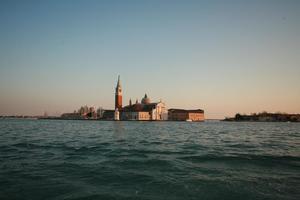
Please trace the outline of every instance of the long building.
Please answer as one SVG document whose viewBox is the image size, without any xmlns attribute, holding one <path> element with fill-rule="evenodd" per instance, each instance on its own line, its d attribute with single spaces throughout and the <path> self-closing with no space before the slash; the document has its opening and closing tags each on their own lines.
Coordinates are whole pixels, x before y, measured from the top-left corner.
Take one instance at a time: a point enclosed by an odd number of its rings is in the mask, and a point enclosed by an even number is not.
<svg viewBox="0 0 300 200">
<path fill-rule="evenodd" d="M 204 115 L 204 110 L 199 109 L 195 110 L 191 110 L 177 109 L 169 109 L 168 112 L 168 119 L 171 121 L 203 121 L 205 120 Z"/>
</svg>

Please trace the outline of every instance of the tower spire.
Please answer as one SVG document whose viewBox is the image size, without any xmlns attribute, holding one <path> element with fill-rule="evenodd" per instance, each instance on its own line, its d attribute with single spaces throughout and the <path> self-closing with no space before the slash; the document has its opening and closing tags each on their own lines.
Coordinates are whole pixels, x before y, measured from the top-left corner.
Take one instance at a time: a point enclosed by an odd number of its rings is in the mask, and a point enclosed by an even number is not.
<svg viewBox="0 0 300 200">
<path fill-rule="evenodd" d="M 120 76 L 119 74 L 118 77 L 117 87 L 121 87 Z"/>
</svg>

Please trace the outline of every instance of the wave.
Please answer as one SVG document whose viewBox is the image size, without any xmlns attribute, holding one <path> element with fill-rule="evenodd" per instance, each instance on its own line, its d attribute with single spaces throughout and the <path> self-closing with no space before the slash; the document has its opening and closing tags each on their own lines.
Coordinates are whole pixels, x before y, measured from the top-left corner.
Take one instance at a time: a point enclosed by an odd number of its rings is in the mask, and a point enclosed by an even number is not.
<svg viewBox="0 0 300 200">
<path fill-rule="evenodd" d="M 243 164 L 247 164 L 251 163 L 263 165 L 286 165 L 291 166 L 300 167 L 300 157 L 296 156 L 284 156 L 264 155 L 247 154 L 221 155 L 212 155 L 206 154 L 208 155 L 196 156 L 184 156 L 179 159 L 181 159 L 186 161 L 197 162 L 227 162 L 234 163 L 232 162 Z"/>
</svg>

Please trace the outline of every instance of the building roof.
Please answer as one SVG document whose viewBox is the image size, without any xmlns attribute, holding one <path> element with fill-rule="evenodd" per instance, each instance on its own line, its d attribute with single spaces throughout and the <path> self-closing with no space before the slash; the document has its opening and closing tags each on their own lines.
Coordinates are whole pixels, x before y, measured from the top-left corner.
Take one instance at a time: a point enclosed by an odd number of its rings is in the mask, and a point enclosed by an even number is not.
<svg viewBox="0 0 300 200">
<path fill-rule="evenodd" d="M 104 110 L 104 113 L 114 113 L 116 111 L 114 110 Z"/>
<path fill-rule="evenodd" d="M 200 109 L 191 110 L 179 109 L 169 109 L 168 111 L 172 113 L 204 113 L 204 110 Z"/>
<path fill-rule="evenodd" d="M 118 75 L 118 78 L 117 87 L 121 87 L 120 75 Z"/>
<path fill-rule="evenodd" d="M 156 108 L 157 103 L 153 103 L 147 104 L 136 103 L 136 104 L 126 106 L 121 110 L 124 112 L 149 112 Z"/>
<path fill-rule="evenodd" d="M 141 102 L 144 104 L 150 104 L 151 103 L 150 98 L 149 99 L 146 93 L 145 96 L 142 98 Z"/>
</svg>

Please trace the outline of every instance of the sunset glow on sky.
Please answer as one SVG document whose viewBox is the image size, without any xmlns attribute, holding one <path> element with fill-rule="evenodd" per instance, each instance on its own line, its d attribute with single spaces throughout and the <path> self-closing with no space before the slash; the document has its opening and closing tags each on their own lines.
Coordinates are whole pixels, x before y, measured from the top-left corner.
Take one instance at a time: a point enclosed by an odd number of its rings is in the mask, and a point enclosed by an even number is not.
<svg viewBox="0 0 300 200">
<path fill-rule="evenodd" d="M 238 113 L 249 113 L 265 111 L 274 112 L 300 113 L 300 1 L 294 0 L 239 0 L 219 1 L 215 0 L 199 1 L 82 1 L 77 0 L 21 1 L 0 1 L 0 115 L 22 114 L 27 115 L 40 115 L 46 111 L 50 114 L 60 114 L 64 112 L 71 112 L 83 105 L 98 106 L 109 109 L 114 108 L 114 88 L 119 74 L 123 88 L 123 105 L 128 104 L 129 99 L 141 99 L 146 92 L 152 101 L 164 100 L 168 108 L 204 109 L 206 118 L 223 118 Z"/>
</svg>

